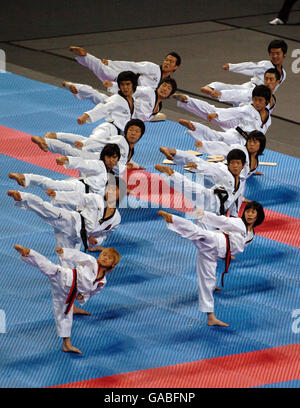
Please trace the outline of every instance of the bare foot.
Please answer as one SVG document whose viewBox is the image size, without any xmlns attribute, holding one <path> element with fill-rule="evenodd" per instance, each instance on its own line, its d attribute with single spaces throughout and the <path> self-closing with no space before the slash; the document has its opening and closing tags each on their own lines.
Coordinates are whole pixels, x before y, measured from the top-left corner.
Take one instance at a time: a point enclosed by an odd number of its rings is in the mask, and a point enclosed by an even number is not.
<svg viewBox="0 0 300 408">
<path fill-rule="evenodd" d="M 86 56 L 87 54 L 86 50 L 84 48 L 76 46 L 70 46 L 69 49 L 72 52 L 76 55 L 79 56 Z"/>
<path fill-rule="evenodd" d="M 15 201 L 22 201 L 21 195 L 19 191 L 13 190 L 8 190 L 7 195 L 13 197 Z"/>
<path fill-rule="evenodd" d="M 207 322 L 208 326 L 216 326 L 229 327 L 229 325 L 223 322 L 216 318 L 217 317 L 213 314 L 215 313 L 207 313 Z"/>
<path fill-rule="evenodd" d="M 172 95 L 173 98 L 181 102 L 186 103 L 188 102 L 188 99 L 186 95 L 178 93 L 176 93 Z"/>
<path fill-rule="evenodd" d="M 252 201 L 246 198 L 244 196 L 242 201 L 248 203 Z"/>
<path fill-rule="evenodd" d="M 57 139 L 57 134 L 54 132 L 48 132 L 45 134 L 45 138 L 52 139 Z"/>
<path fill-rule="evenodd" d="M 63 81 L 62 84 L 63 86 L 69 90 L 70 90 L 70 92 L 74 94 L 78 94 L 78 91 L 74 84 L 70 83 L 72 82 Z"/>
<path fill-rule="evenodd" d="M 98 247 L 88 247 L 88 251 L 91 252 L 97 252 L 101 251 L 99 252 L 103 251 L 104 247 L 100 246 L 96 246 Z"/>
<path fill-rule="evenodd" d="M 24 248 L 23 246 L 19 245 L 16 244 L 14 247 L 22 256 L 26 257 L 28 256 L 30 252 L 30 248 Z"/>
<path fill-rule="evenodd" d="M 158 215 L 164 218 L 167 223 L 173 223 L 173 220 L 172 215 L 164 211 L 160 210 L 159 212 L 158 210 Z"/>
<path fill-rule="evenodd" d="M 221 96 L 221 92 L 214 90 L 213 89 L 210 95 L 211 97 L 217 99 Z"/>
<path fill-rule="evenodd" d="M 74 304 L 73 309 L 73 315 L 89 315 L 90 317 L 91 313 L 88 312 L 83 309 L 82 309 L 78 307 Z"/>
<path fill-rule="evenodd" d="M 211 95 L 212 91 L 214 91 L 213 88 L 212 88 L 208 86 L 205 86 L 201 88 L 200 91 L 205 94 L 210 95 Z"/>
<path fill-rule="evenodd" d="M 48 150 L 48 146 L 44 139 L 41 137 L 37 136 L 33 136 L 31 139 L 31 141 L 39 146 L 39 148 L 45 152 L 49 151 Z"/>
<path fill-rule="evenodd" d="M 156 166 L 155 164 L 155 169 L 162 173 L 164 173 L 168 175 L 169 176 L 171 176 L 174 172 L 174 170 L 168 166 L 157 164 Z"/>
<path fill-rule="evenodd" d="M 25 176 L 23 174 L 17 173 L 9 173 L 9 177 L 10 179 L 14 179 L 19 185 L 25 187 Z"/>
<path fill-rule="evenodd" d="M 64 338 L 63 342 L 63 346 L 62 348 L 64 352 L 69 352 L 73 353 L 82 354 L 82 352 L 77 348 L 72 345 L 70 338 Z"/>
<path fill-rule="evenodd" d="M 168 158 L 166 159 L 173 160 L 175 154 L 176 153 L 172 154 L 174 153 L 171 153 L 171 149 L 170 149 L 166 147 L 160 147 L 160 152 L 164 154 L 164 155 Z"/>
<path fill-rule="evenodd" d="M 215 287 L 215 291 L 221 291 L 223 289 L 217 286 Z"/>
<path fill-rule="evenodd" d="M 192 131 L 195 131 L 196 129 L 196 128 L 191 121 L 183 119 L 179 119 L 178 122 L 181 125 L 187 128 Z"/>
</svg>

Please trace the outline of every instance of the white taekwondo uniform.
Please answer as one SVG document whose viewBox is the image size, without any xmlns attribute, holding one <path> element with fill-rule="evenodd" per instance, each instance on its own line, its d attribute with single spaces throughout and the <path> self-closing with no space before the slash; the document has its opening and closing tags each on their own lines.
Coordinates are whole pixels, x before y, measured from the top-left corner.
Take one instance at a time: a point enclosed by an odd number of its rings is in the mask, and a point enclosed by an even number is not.
<svg viewBox="0 0 300 408">
<path fill-rule="evenodd" d="M 172 230 L 184 238 L 191 240 L 197 249 L 197 262 L 196 266 L 198 281 L 198 289 L 199 311 L 207 313 L 214 312 L 214 299 L 213 295 L 216 285 L 216 274 L 217 260 L 226 258 L 227 253 L 226 238 L 224 234 L 228 234 L 230 245 L 231 254 L 234 255 L 243 252 L 245 247 L 253 240 L 254 232 L 248 232 L 244 223 L 241 218 L 218 216 L 212 213 L 205 211 L 201 222 L 219 229 L 220 230 L 209 231 L 200 227 L 191 221 L 178 216 L 172 215 L 173 223 L 167 223 L 168 229 Z"/>
<path fill-rule="evenodd" d="M 103 232 L 107 226 L 105 223 L 103 226 L 104 204 L 104 200 L 100 195 L 92 193 L 87 194 L 78 192 L 62 191 L 58 191 L 54 199 L 52 199 L 52 204 L 43 200 L 38 196 L 28 193 L 20 192 L 22 201 L 16 201 L 15 205 L 25 210 L 29 210 L 34 212 L 46 222 L 53 227 L 57 246 L 80 249 L 82 242 L 85 244 L 82 233 L 86 233 L 87 238 L 95 236 Z M 115 213 L 116 221 L 119 216 L 117 209 Z M 105 231 L 110 231 L 110 228 Z"/>
<path fill-rule="evenodd" d="M 186 103 L 177 100 L 177 106 L 182 108 L 196 115 L 205 120 L 207 120 L 207 114 L 217 113 L 218 108 L 214 105 L 202 100 L 190 97 L 185 95 L 187 99 Z M 247 89 L 238 91 L 234 90 L 222 91 L 222 97 L 219 98 L 220 101 L 226 101 L 231 102 L 235 106 L 243 106 L 244 104 L 248 105 L 251 104 L 252 98 L 252 91 Z M 218 126 L 225 131 L 232 128 L 236 127 L 236 121 L 234 117 L 233 120 L 221 121 L 218 117 L 210 122 Z M 266 108 L 268 109 L 270 114 L 272 113 L 274 109 L 276 104 L 276 100 L 273 95 L 274 103 L 271 108 L 269 103 Z M 223 99 L 223 94 L 225 95 Z"/>
<path fill-rule="evenodd" d="M 50 189 L 57 191 L 77 191 L 83 193 L 87 193 L 89 192 L 99 194 L 104 197 L 107 180 L 108 182 L 107 171 L 104 162 L 100 160 L 85 160 L 79 157 L 74 157 L 68 156 L 69 163 L 64 165 L 65 168 L 70 168 L 79 170 L 80 178 L 68 178 L 64 180 L 57 180 L 36 174 L 24 174 L 25 180 L 25 187 L 31 187 L 38 186 L 45 190 Z"/>
<path fill-rule="evenodd" d="M 77 62 L 91 70 L 103 83 L 104 80 L 115 81 L 117 78 L 118 74 L 124 71 L 131 71 L 137 74 L 140 74 L 138 80 L 138 85 L 145 86 L 149 86 L 154 89 L 156 89 L 162 78 L 162 74 L 161 67 L 155 63 L 146 61 L 140 62 L 120 61 L 116 61 L 108 60 L 108 65 L 103 64 L 101 60 L 90 54 L 87 54 L 85 57 L 81 56 L 76 57 Z"/>
<path fill-rule="evenodd" d="M 73 292 L 74 297 L 79 293 L 84 297 L 78 302 L 83 306 L 90 297 L 102 290 L 107 281 L 105 275 L 102 279 L 97 279 L 98 271 L 98 263 L 94 257 L 74 249 L 67 248 L 63 248 L 63 254 L 58 256 L 60 260 L 60 265 L 55 264 L 39 253 L 31 249 L 28 257 L 20 257 L 23 261 L 32 266 L 39 268 L 41 272 L 49 278 L 51 285 L 53 308 L 58 336 L 63 338 L 71 336 L 71 332 L 73 317 L 73 303 L 69 305 L 70 310 L 68 311 L 66 302 L 69 295 Z"/>
<path fill-rule="evenodd" d="M 229 123 L 232 127 L 224 131 L 217 131 L 197 122 L 192 122 L 196 129 L 195 131 L 189 130 L 185 132 L 197 140 L 218 140 L 230 145 L 233 144 L 245 144 L 245 138 L 238 132 L 237 127 L 241 128 L 243 131 L 248 133 L 254 130 L 258 130 L 265 134 L 271 124 L 271 116 L 269 112 L 265 121 L 262 121 L 260 114 L 254 107 L 252 104 L 247 104 L 236 107 L 228 108 L 216 108 L 215 111 L 218 115 L 218 122 L 222 122 L 225 125 Z"/>
<path fill-rule="evenodd" d="M 245 62 L 233 64 L 229 62 L 229 71 L 245 75 L 251 77 L 250 81 L 244 83 L 239 85 L 237 84 L 230 84 L 219 82 L 213 82 L 207 85 L 218 91 L 233 89 L 245 88 L 249 88 L 253 89 L 255 86 L 264 84 L 264 75 L 267 70 L 271 68 L 277 68 L 270 60 L 264 60 L 257 62 Z M 280 79 L 280 83 L 275 87 L 274 93 L 286 78 L 286 71 L 282 68 L 282 75 Z"/>
</svg>

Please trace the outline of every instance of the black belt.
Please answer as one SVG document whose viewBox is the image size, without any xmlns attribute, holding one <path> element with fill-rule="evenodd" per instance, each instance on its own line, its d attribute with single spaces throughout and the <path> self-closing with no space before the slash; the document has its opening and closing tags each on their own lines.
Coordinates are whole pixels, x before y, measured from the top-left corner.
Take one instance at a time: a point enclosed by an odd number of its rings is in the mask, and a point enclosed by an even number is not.
<svg viewBox="0 0 300 408">
<path fill-rule="evenodd" d="M 89 185 L 87 185 L 83 179 L 79 179 L 85 186 L 85 193 L 89 193 L 90 190 L 88 189 L 90 189 Z"/>
<path fill-rule="evenodd" d="M 247 140 L 248 136 L 248 133 L 243 130 L 243 129 L 238 126 L 238 127 L 235 128 L 235 131 L 236 129 L 238 133 Z"/>
<path fill-rule="evenodd" d="M 224 274 L 227 273 L 228 273 L 229 267 L 231 260 L 231 259 L 230 240 L 228 234 L 223 233 L 225 237 L 226 241 L 226 247 L 225 264 L 225 269 L 223 273 L 222 272 L 221 280 L 222 288 L 224 285 Z"/>
<path fill-rule="evenodd" d="M 87 232 L 85 226 L 85 220 L 83 216 L 79 212 L 81 219 L 81 226 L 80 235 L 85 249 L 84 252 L 87 252 L 88 247 L 87 236 Z"/>
<path fill-rule="evenodd" d="M 77 292 L 77 273 L 76 269 L 73 269 L 73 279 L 72 286 L 69 292 L 66 302 L 65 302 L 67 305 L 66 309 L 64 313 L 67 314 L 68 314 L 75 300 Z"/>
<path fill-rule="evenodd" d="M 215 193 L 218 197 L 220 201 L 220 215 L 225 215 L 225 209 L 224 205 L 228 198 L 228 196 L 229 196 L 227 191 L 223 189 L 219 188 L 216 188 L 212 191 L 214 191 L 214 195 Z"/>
<path fill-rule="evenodd" d="M 118 132 L 117 134 L 120 135 L 124 135 L 124 131 L 122 131 L 119 127 L 118 129 L 118 125 L 117 127 L 114 122 L 108 122 L 115 126 Z"/>
</svg>

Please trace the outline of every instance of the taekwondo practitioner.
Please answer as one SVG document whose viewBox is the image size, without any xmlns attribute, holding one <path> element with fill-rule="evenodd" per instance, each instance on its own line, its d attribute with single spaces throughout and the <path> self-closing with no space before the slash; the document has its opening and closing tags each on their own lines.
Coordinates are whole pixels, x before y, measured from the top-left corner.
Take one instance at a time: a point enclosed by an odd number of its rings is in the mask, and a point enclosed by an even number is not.
<svg viewBox="0 0 300 408">
<path fill-rule="evenodd" d="M 280 74 L 280 83 L 275 87 L 275 92 L 286 78 L 286 72 L 283 67 L 283 61 L 287 53 L 288 46 L 284 40 L 272 40 L 268 46 L 268 52 L 271 60 L 265 60 L 258 62 L 246 62 L 234 64 L 228 63 L 223 66 L 224 70 L 246 75 L 251 77 L 251 81 L 239 85 L 229 84 L 218 82 L 213 82 L 201 88 L 201 92 L 210 95 L 213 90 L 220 91 L 232 89 L 247 88 L 253 88 L 257 85 L 261 85 L 265 82 L 263 77 L 266 70 L 270 68 L 276 68 Z"/>
<path fill-rule="evenodd" d="M 238 216 L 238 210 L 239 198 L 245 189 L 243 185 L 245 181 L 240 176 L 246 161 L 246 154 L 240 149 L 232 149 L 227 156 L 227 165 L 223 163 L 209 163 L 186 152 L 177 150 L 171 156 L 176 164 L 184 165 L 188 163 L 192 160 L 196 162 L 196 171 L 201 171 L 205 177 L 214 183 L 214 186 L 210 188 L 205 187 L 199 183 L 193 181 L 178 172 L 174 171 L 171 167 L 159 164 L 155 165 L 155 169 L 162 173 L 165 182 L 173 187 L 177 191 L 181 192 L 185 197 L 192 197 L 192 193 L 196 195 L 196 206 L 219 215 L 225 215 L 229 209 L 230 216 Z"/>
<path fill-rule="evenodd" d="M 55 191 L 49 188 L 46 192 L 48 196 L 52 198 L 52 203 L 43 200 L 39 197 L 29 193 L 21 192 L 14 190 L 8 190 L 7 194 L 16 201 L 15 205 L 22 209 L 33 211 L 47 223 L 53 226 L 56 242 L 56 246 L 62 246 L 66 248 L 74 248 L 80 250 L 82 242 L 86 252 L 90 244 L 93 250 L 106 239 L 105 238 L 120 225 L 121 217 L 119 212 L 116 207 L 120 197 L 119 179 L 112 178 L 107 185 L 104 199 L 98 194 L 67 191 Z M 123 186 L 121 183 L 121 188 L 123 191 Z"/>
<path fill-rule="evenodd" d="M 182 108 L 206 120 L 208 114 L 215 113 L 216 106 L 210 104 L 205 101 L 182 94 L 174 94 L 173 98 L 177 100 L 177 106 Z M 234 107 L 243 104 L 251 103 L 252 99 L 252 88 L 246 88 L 244 89 L 239 89 L 225 90 L 221 92 L 215 90 L 211 95 L 212 97 L 222 102 L 230 102 Z M 265 72 L 264 79 L 264 85 L 270 89 L 271 93 L 271 98 L 267 108 L 271 115 L 276 105 L 276 98 L 274 94 L 274 90 L 280 80 L 280 74 L 274 67 Z M 225 130 L 229 127 L 224 124 L 216 119 L 214 119 L 210 122 L 219 126 Z"/>
<path fill-rule="evenodd" d="M 82 65 L 90 69 L 102 82 L 106 81 L 115 82 L 117 76 L 121 71 L 128 70 L 138 74 L 138 85 L 145 87 L 150 87 L 154 90 L 157 90 L 161 81 L 167 78 L 177 70 L 181 63 L 181 57 L 175 52 L 171 52 L 167 54 L 161 66 L 148 61 L 139 62 L 119 61 L 115 61 L 104 59 L 99 59 L 86 52 L 86 50 L 80 47 L 71 46 L 70 51 L 77 55 L 76 60 Z M 157 111 L 156 114 L 147 120 L 152 120 L 157 121 L 166 119 L 166 115 Z M 144 120 L 141 116 L 135 116 L 138 118 Z"/>
<path fill-rule="evenodd" d="M 131 118 L 137 118 L 147 122 L 151 120 L 162 110 L 162 102 L 175 93 L 177 89 L 177 85 L 175 80 L 169 77 L 162 79 L 156 90 L 149 86 L 137 86 L 137 87 L 133 95 L 134 103 L 134 111 Z M 63 86 L 68 89 L 77 99 L 82 100 L 86 99 L 90 100 L 95 104 L 103 102 L 109 98 L 107 95 L 102 93 L 88 85 L 68 82 L 64 81 Z M 103 85 L 107 87 L 107 92 L 114 94 L 119 91 L 117 83 L 104 80 Z"/>
<path fill-rule="evenodd" d="M 225 259 L 225 270 L 222 276 L 222 286 L 224 274 L 228 272 L 231 256 L 243 252 L 245 248 L 253 241 L 254 235 L 254 228 L 259 225 L 264 221 L 264 212 L 263 207 L 259 203 L 252 201 L 246 205 L 243 214 L 241 218 L 219 216 L 210 212 L 199 209 L 196 212 L 197 220 L 203 224 L 207 224 L 218 230 L 211 231 L 207 230 L 189 220 L 183 218 L 164 211 L 159 211 L 158 214 L 164 218 L 167 223 L 168 229 L 177 233 L 183 238 L 189 239 L 197 248 L 197 262 L 196 266 L 198 282 L 198 302 L 200 312 L 207 313 L 207 322 L 208 326 L 223 326 L 228 327 L 229 325 L 218 319 L 215 315 L 214 299 L 213 294 L 216 287 L 216 269 L 218 259 Z"/>
<path fill-rule="evenodd" d="M 108 180 L 108 174 L 113 172 L 116 167 L 120 157 L 120 150 L 117 144 L 106 144 L 102 150 L 100 156 L 100 160 L 87 160 L 80 157 L 64 156 L 58 157 L 56 160 L 57 164 L 65 167 L 79 170 L 79 178 L 68 178 L 64 180 L 56 180 L 37 174 L 9 173 L 9 178 L 14 179 L 21 187 L 31 187 L 38 186 L 45 190 L 52 189 L 59 191 L 70 191 L 84 193 L 88 193 L 90 192 L 104 196 L 106 187 Z"/>
<path fill-rule="evenodd" d="M 140 62 L 119 61 L 115 61 L 103 59 L 99 59 L 86 52 L 84 48 L 72 46 L 68 49 L 76 55 L 77 62 L 91 70 L 100 80 L 102 82 L 106 80 L 114 82 L 120 72 L 127 70 L 131 71 L 139 75 L 138 80 L 138 85 L 143 86 L 149 86 L 153 89 L 157 89 L 158 85 L 162 79 L 169 78 L 171 74 L 177 70 L 181 63 L 181 57 L 175 52 L 168 53 L 161 66 L 151 62 L 146 61 Z"/>
<path fill-rule="evenodd" d="M 209 121 L 216 120 L 218 125 L 223 127 L 224 131 L 217 131 L 206 126 L 200 123 L 194 122 L 182 119 L 178 122 L 189 129 L 186 133 L 198 140 L 219 140 L 229 145 L 234 144 L 245 144 L 245 134 L 254 130 L 258 130 L 265 134 L 271 124 L 271 116 L 267 107 L 270 102 L 271 96 L 271 92 L 269 88 L 263 85 L 259 85 L 254 88 L 252 92 L 252 103 L 242 105 L 237 107 L 227 108 L 219 108 L 215 107 L 215 112 L 207 114 L 207 120 Z"/>
<path fill-rule="evenodd" d="M 74 249 L 59 247 L 55 248 L 61 264 L 56 265 L 39 253 L 29 248 L 25 248 L 20 245 L 13 246 L 21 255 L 21 259 L 31 266 L 37 267 L 44 274 L 50 279 L 54 314 L 58 338 L 59 337 L 63 339 L 63 343 L 62 348 L 63 352 L 69 352 L 82 354 L 81 350 L 73 346 L 71 342 L 71 332 L 73 320 L 73 314 L 89 314 L 82 309 L 75 306 L 74 301 L 77 300 L 80 305 L 84 305 L 91 297 L 103 289 L 107 282 L 106 275 L 111 272 L 120 261 L 120 256 L 117 250 L 113 248 L 107 248 L 102 251 L 97 260 L 92 256 Z"/>
<path fill-rule="evenodd" d="M 103 148 L 107 144 L 115 144 L 119 147 L 120 153 L 120 158 L 117 164 L 113 169 L 114 173 L 119 176 L 125 171 L 126 167 L 143 168 L 132 161 L 132 159 L 134 152 L 134 147 L 144 134 L 145 130 L 145 126 L 144 122 L 138 119 L 132 119 L 125 124 L 124 132 L 124 136 L 120 135 L 108 136 L 110 135 L 101 135 L 101 138 L 96 140 L 75 134 L 59 132 L 47 132 L 44 138 L 35 136 L 30 139 L 39 146 L 42 151 L 50 151 L 53 153 L 59 153 L 65 156 L 73 156 L 74 158 L 71 162 L 76 162 L 75 156 L 87 160 L 98 160 Z M 91 162 L 90 166 L 93 166 Z"/>
</svg>

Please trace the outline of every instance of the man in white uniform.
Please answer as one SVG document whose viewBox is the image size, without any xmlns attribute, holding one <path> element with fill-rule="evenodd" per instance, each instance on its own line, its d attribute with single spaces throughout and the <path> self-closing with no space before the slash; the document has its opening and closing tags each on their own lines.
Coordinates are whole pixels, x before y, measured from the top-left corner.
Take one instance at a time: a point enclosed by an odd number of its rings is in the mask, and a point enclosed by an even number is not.
<svg viewBox="0 0 300 408">
<path fill-rule="evenodd" d="M 71 344 L 71 331 L 74 314 L 83 312 L 82 310 L 74 305 L 75 298 L 82 306 L 86 303 L 90 297 L 96 294 L 106 286 L 106 274 L 111 272 L 120 260 L 120 254 L 113 248 L 107 248 L 103 250 L 97 260 L 92 256 L 83 253 L 74 249 L 57 247 L 56 251 L 60 260 L 60 265 L 55 265 L 45 257 L 37 252 L 29 248 L 25 248 L 20 245 L 13 246 L 21 255 L 23 261 L 32 266 L 39 268 L 41 272 L 47 276 L 50 280 L 53 304 L 53 308 L 55 319 L 58 337 L 63 338 L 62 351 L 82 354 L 82 352 Z"/>
<path fill-rule="evenodd" d="M 215 108 L 215 112 L 210 113 L 206 116 L 208 121 L 213 121 L 226 131 L 217 131 L 199 123 L 187 120 L 179 120 L 179 123 L 189 129 L 186 133 L 198 140 L 206 140 L 210 141 L 217 140 L 222 141 L 228 145 L 237 144 L 245 145 L 245 134 L 254 130 L 258 130 L 265 134 L 271 124 L 271 116 L 267 107 L 270 101 L 271 96 L 271 92 L 269 88 L 263 85 L 259 85 L 254 88 L 252 92 L 252 103 L 230 108 Z"/>
<path fill-rule="evenodd" d="M 47 202 L 35 195 L 14 190 L 8 190 L 8 194 L 17 202 L 14 204 L 22 209 L 32 211 L 53 227 L 56 241 L 56 246 L 62 246 L 68 248 L 74 248 L 80 250 L 82 242 L 86 251 L 90 243 L 93 248 L 104 241 L 105 237 L 119 226 L 121 218 L 116 206 L 119 196 L 119 187 L 117 182 L 110 182 L 106 188 L 105 199 L 97 194 L 66 191 L 55 191 L 50 189 L 45 192 L 52 198 L 52 203 Z"/>
<path fill-rule="evenodd" d="M 125 170 L 129 162 L 137 168 L 141 168 L 132 163 L 132 160 L 135 145 L 141 138 L 145 131 L 145 127 L 144 122 L 138 119 L 132 119 L 126 123 L 124 130 L 124 136 L 120 135 L 111 136 L 102 134 L 100 138 L 87 138 L 83 136 L 74 134 L 59 132 L 46 133 L 45 138 L 35 136 L 30 139 L 39 146 L 42 151 L 50 151 L 53 153 L 59 153 L 69 157 L 70 156 L 74 157 L 71 162 L 75 164 L 78 160 L 74 158 L 80 157 L 86 160 L 97 160 L 103 156 L 103 148 L 108 144 L 114 144 L 118 146 L 120 151 L 120 155 L 118 163 L 114 166 L 113 170 L 116 175 L 121 175 Z M 65 164 L 57 160 L 57 164 L 61 165 Z M 93 162 L 89 164 L 92 169 L 93 166 Z"/>
<path fill-rule="evenodd" d="M 29 187 L 38 186 L 45 190 L 52 189 L 59 191 L 77 191 L 83 193 L 88 193 L 90 192 L 104 196 L 106 187 L 108 180 L 108 174 L 112 172 L 117 166 L 120 156 L 120 150 L 117 144 L 107 144 L 102 150 L 99 161 L 99 153 L 98 156 L 98 160 L 87 160 L 80 157 L 64 156 L 57 158 L 56 161 L 58 165 L 62 165 L 66 168 L 70 168 L 79 170 L 79 178 L 68 178 L 64 180 L 56 180 L 37 174 L 9 173 L 9 178 L 16 180 L 21 187 Z"/>
<path fill-rule="evenodd" d="M 106 80 L 114 82 L 120 72 L 127 70 L 131 71 L 139 75 L 138 80 L 138 85 L 143 86 L 149 86 L 153 89 L 157 89 L 158 85 L 162 79 L 167 78 L 178 69 L 181 63 L 181 58 L 177 53 L 173 52 L 168 53 L 161 66 L 148 61 L 139 62 L 119 61 L 115 61 L 103 59 L 99 59 L 92 55 L 87 53 L 85 49 L 81 47 L 71 46 L 69 50 L 77 56 L 76 58 L 77 62 L 91 70 L 100 80 L 102 82 Z"/>
<path fill-rule="evenodd" d="M 210 179 L 215 185 L 210 188 L 205 187 L 199 183 L 192 181 L 185 176 L 175 171 L 170 167 L 163 165 L 156 165 L 155 169 L 163 173 L 164 180 L 167 184 L 172 185 L 175 190 L 180 192 L 185 196 L 191 198 L 194 193 L 196 196 L 196 206 L 201 207 L 208 211 L 218 214 L 225 215 L 228 209 L 231 216 L 238 216 L 238 202 L 239 196 L 244 192 L 244 180 L 239 177 L 244 167 L 246 160 L 246 155 L 241 149 L 234 149 L 227 155 L 228 165 L 221 163 L 210 163 L 189 154 L 189 153 L 174 149 L 176 153 L 171 155 L 176 164 L 188 164 L 192 159 L 196 164 L 195 170 L 203 172 L 204 176 Z"/>
<path fill-rule="evenodd" d="M 227 326 L 229 325 L 216 318 L 214 311 L 214 300 L 213 293 L 216 288 L 216 268 L 218 259 L 225 259 L 225 270 L 222 276 L 222 285 L 223 281 L 224 273 L 228 273 L 228 269 L 231 257 L 233 255 L 243 252 L 245 247 L 251 243 L 254 237 L 254 227 L 261 224 L 264 219 L 264 214 L 263 207 L 258 202 L 251 202 L 246 205 L 242 218 L 238 218 L 219 216 L 209 212 L 201 210 L 196 211 L 197 220 L 203 223 L 212 226 L 219 230 L 213 231 L 209 231 L 200 227 L 191 221 L 164 211 L 159 211 L 158 214 L 164 218 L 167 223 L 168 229 L 191 241 L 197 247 L 197 262 L 196 266 L 198 281 L 198 289 L 199 311 L 207 314 L 207 324 L 210 326 Z"/>
<path fill-rule="evenodd" d="M 218 82 L 213 82 L 201 88 L 201 91 L 206 94 L 210 95 L 213 90 L 220 91 L 232 89 L 254 88 L 256 85 L 260 85 L 264 83 L 264 74 L 267 69 L 272 68 L 276 68 L 280 74 L 280 83 L 275 87 L 275 92 L 286 78 L 286 72 L 283 67 L 283 61 L 287 53 L 288 46 L 284 40 L 274 40 L 269 43 L 268 51 L 271 60 L 265 60 L 258 62 L 246 62 L 234 64 L 228 63 L 223 66 L 224 70 L 246 75 L 251 77 L 251 81 L 238 85 L 229 84 Z"/>
</svg>

